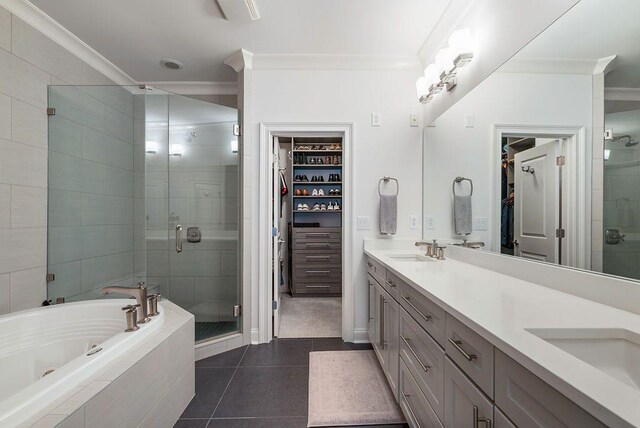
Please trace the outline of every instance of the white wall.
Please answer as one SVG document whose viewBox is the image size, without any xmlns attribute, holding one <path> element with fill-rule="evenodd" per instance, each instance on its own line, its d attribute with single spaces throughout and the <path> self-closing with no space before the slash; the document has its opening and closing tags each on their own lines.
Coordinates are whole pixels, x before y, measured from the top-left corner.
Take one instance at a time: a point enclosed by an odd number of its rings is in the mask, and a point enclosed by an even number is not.
<svg viewBox="0 0 640 428">
<path fill-rule="evenodd" d="M 378 230 L 378 199 L 377 190 L 378 180 L 385 175 L 397 177 L 400 183 L 398 231 L 396 237 L 419 239 L 422 230 L 410 230 L 409 225 L 409 215 L 414 214 L 421 218 L 421 128 L 409 126 L 409 113 L 419 113 L 421 108 L 415 97 L 415 71 L 363 70 L 251 70 L 252 80 L 249 87 L 253 98 L 252 112 L 253 116 L 253 142 L 254 188 L 258 188 L 259 152 L 259 122 L 349 122 L 354 124 L 354 199 L 356 216 L 369 216 L 371 229 L 366 231 L 354 231 L 354 246 L 352 258 L 344 261 L 353 265 L 354 298 L 355 302 L 355 330 L 365 333 L 367 321 L 367 294 L 366 271 L 363 256 L 363 238 L 380 237 Z M 371 127 L 371 112 L 382 112 L 382 127 Z M 256 311 L 252 317 L 252 329 L 257 329 L 258 320 Z M 251 198 L 256 209 L 259 195 L 253 191 Z M 257 242 L 257 233 L 255 229 L 253 242 Z"/>
<path fill-rule="evenodd" d="M 419 56 L 424 66 L 434 61 L 436 53 L 447 44 L 448 36 L 457 28 L 470 28 L 476 44 L 473 61 L 460 72 L 457 88 L 450 92 L 444 92 L 425 105 L 425 122 L 430 123 L 462 98 L 552 23 L 580 0 L 453 0 L 419 52 Z"/>
<path fill-rule="evenodd" d="M 488 231 L 474 232 L 469 240 L 481 240 L 489 245 L 493 233 L 491 229 L 492 209 L 495 203 L 491 198 L 491 192 L 495 185 L 493 181 L 494 153 L 493 128 L 494 124 L 507 125 L 582 126 L 586 127 L 586 144 L 591 144 L 591 130 L 592 116 L 591 103 L 592 75 L 529 74 L 496 72 L 435 121 L 435 127 L 427 128 L 425 138 L 424 161 L 425 167 L 424 202 L 424 216 L 435 215 L 435 230 L 425 230 L 425 238 L 455 238 L 452 215 L 452 181 L 455 176 L 461 175 L 472 179 L 474 183 L 473 206 L 473 217 L 488 217 Z M 474 115 L 475 123 L 473 128 L 465 128 L 465 116 L 469 114 Z"/>
</svg>

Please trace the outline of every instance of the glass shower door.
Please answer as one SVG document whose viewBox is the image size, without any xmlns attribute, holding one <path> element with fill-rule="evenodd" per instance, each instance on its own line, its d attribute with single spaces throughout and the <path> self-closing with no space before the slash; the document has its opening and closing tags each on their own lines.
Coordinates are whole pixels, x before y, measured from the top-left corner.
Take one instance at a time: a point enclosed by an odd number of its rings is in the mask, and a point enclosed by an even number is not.
<svg viewBox="0 0 640 428">
<path fill-rule="evenodd" d="M 196 318 L 196 342 L 240 331 L 239 245 L 239 171 L 237 139 L 233 134 L 233 128 L 237 121 L 237 110 L 178 95 L 168 95 L 169 118 L 168 123 L 168 230 L 173 239 L 170 239 L 168 278 L 169 299 L 193 313 Z"/>
</svg>

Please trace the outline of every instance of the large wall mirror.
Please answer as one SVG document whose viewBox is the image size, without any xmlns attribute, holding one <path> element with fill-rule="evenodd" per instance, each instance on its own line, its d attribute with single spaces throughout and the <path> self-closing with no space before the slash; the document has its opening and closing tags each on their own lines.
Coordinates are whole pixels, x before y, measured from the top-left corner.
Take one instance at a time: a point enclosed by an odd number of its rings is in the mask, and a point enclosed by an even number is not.
<svg viewBox="0 0 640 428">
<path fill-rule="evenodd" d="M 477 247 L 498 253 L 640 280 L 640 60 L 640 2 L 636 0 L 582 0 L 472 91 L 435 120 L 425 131 L 424 164 L 424 238 Z"/>
</svg>

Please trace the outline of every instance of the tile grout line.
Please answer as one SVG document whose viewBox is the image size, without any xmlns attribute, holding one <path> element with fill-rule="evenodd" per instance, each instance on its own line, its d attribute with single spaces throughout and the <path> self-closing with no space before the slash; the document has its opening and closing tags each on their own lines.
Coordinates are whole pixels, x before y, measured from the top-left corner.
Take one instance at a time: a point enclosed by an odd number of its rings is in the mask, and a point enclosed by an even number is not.
<svg viewBox="0 0 640 428">
<path fill-rule="evenodd" d="M 232 381 L 236 374 L 245 355 L 251 345 L 248 345 L 243 353 L 241 358 L 240 358 L 236 367 L 226 386 L 217 403 L 211 415 L 210 416 L 206 426 L 208 427 L 211 422 L 212 418 L 223 399 Z"/>
</svg>

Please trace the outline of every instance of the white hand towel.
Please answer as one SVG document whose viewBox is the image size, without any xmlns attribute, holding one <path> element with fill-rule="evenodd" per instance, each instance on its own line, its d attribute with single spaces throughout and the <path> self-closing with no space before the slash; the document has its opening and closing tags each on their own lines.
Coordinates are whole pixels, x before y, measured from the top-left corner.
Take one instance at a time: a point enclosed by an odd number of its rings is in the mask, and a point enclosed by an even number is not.
<svg viewBox="0 0 640 428">
<path fill-rule="evenodd" d="M 380 233 L 388 235 L 396 233 L 397 225 L 397 195 L 380 195 L 380 208 L 379 219 Z"/>
</svg>

